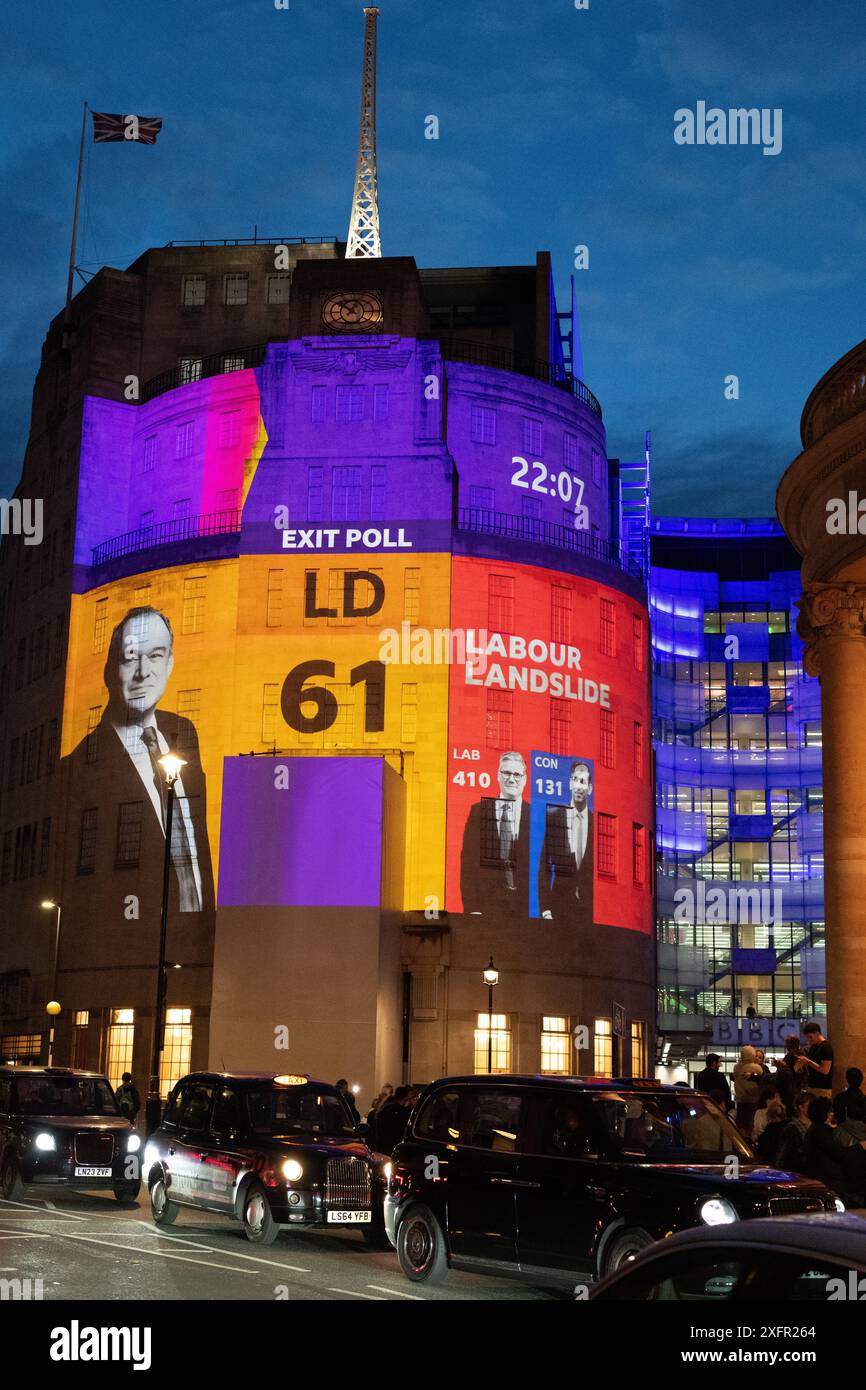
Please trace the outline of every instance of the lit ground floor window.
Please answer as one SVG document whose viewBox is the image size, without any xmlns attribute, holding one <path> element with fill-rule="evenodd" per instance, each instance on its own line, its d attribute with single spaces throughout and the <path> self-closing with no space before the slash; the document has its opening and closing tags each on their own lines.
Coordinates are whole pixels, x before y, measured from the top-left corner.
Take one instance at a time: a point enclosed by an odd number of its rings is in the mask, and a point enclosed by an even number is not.
<svg viewBox="0 0 866 1390">
<path fill-rule="evenodd" d="M 171 1007 L 166 1010 L 166 1019 L 164 1031 L 164 1042 L 160 1070 L 160 1095 L 166 1097 L 176 1082 L 190 1070 L 192 1037 L 191 1008 L 179 1007 Z"/>
<path fill-rule="evenodd" d="M 115 1090 L 119 1087 L 123 1073 L 132 1070 L 134 1035 L 134 1010 L 130 1008 L 118 1008 L 111 1011 L 107 1043 L 107 1060 L 106 1069 L 109 1081 Z"/>
<path fill-rule="evenodd" d="M 570 1026 L 568 1017 L 554 1016 L 544 1016 L 542 1023 L 541 1046 L 541 1072 L 546 1074 L 565 1075 L 570 1074 Z"/>
<path fill-rule="evenodd" d="M 511 1034 L 508 1018 L 505 1014 L 496 1014 L 478 1013 L 474 1039 L 474 1069 L 476 1074 L 487 1074 L 489 1070 L 495 1073 L 505 1073 L 511 1070 Z"/>
<path fill-rule="evenodd" d="M 613 1061 L 613 1048 L 612 1025 L 610 1019 L 596 1019 L 594 1025 L 594 1072 L 595 1076 L 608 1077 L 612 1075 Z"/>
</svg>

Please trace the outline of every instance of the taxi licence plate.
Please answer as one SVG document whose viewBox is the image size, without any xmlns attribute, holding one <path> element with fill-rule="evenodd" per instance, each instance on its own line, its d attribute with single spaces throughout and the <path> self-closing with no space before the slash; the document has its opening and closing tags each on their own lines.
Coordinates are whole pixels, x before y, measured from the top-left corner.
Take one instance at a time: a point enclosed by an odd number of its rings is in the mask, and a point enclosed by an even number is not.
<svg viewBox="0 0 866 1390">
<path fill-rule="evenodd" d="M 112 1167 L 86 1166 L 76 1166 L 75 1171 L 75 1176 L 85 1178 L 111 1178 L 112 1174 Z"/>
<path fill-rule="evenodd" d="M 372 1213 L 369 1211 L 327 1211 L 327 1219 L 328 1223 L 343 1224 L 370 1223 L 372 1219 Z"/>
</svg>

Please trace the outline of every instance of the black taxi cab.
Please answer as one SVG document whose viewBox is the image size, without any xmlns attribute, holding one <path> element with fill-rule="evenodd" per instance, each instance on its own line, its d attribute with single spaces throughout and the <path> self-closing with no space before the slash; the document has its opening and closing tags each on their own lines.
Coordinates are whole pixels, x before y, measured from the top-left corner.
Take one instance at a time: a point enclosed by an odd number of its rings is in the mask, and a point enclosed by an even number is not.
<svg viewBox="0 0 866 1390">
<path fill-rule="evenodd" d="M 6 1200 L 19 1201 L 28 1185 L 79 1189 L 111 1188 L 119 1202 L 136 1200 L 140 1188 L 140 1138 L 121 1111 L 108 1079 L 99 1073 L 56 1067 L 0 1065 L 0 1196 Z"/>
<path fill-rule="evenodd" d="M 768 1168 L 713 1101 L 703 1093 L 650 1080 L 501 1075 L 442 1078 L 427 1088 L 413 1111 L 403 1141 L 394 1149 L 385 1210 L 386 1231 L 406 1276 L 414 1281 L 443 1279 L 453 1263 L 557 1281 L 601 1277 L 624 1266 L 644 1248 L 678 1230 L 722 1225 L 751 1218 L 843 1210 L 843 1203 L 820 1182 Z"/>
<path fill-rule="evenodd" d="M 143 1172 L 149 1191 L 153 1221 L 160 1226 L 172 1224 L 183 1206 L 215 1212 L 242 1223 L 248 1240 L 269 1246 L 283 1230 L 301 1227 L 359 1228 L 369 1245 L 386 1244 L 382 1214 L 388 1159 L 373 1152 L 360 1137 L 355 1121 L 338 1089 L 327 1083 L 312 1080 L 306 1075 L 196 1072 L 181 1079 L 170 1093 L 160 1125 L 145 1145 Z"/>
</svg>

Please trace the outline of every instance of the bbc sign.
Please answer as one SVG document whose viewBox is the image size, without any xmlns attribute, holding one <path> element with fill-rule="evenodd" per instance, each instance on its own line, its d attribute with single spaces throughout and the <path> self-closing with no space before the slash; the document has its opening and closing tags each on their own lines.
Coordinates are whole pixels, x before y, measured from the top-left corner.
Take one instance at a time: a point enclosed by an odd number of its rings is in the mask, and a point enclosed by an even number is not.
<svg viewBox="0 0 866 1390">
<path fill-rule="evenodd" d="M 800 1036 L 800 1021 L 796 1019 L 780 1019 L 717 1017 L 713 1020 L 712 1041 L 715 1046 L 736 1046 L 749 1045 L 763 1048 L 774 1047 L 783 1048 L 786 1037 L 791 1035 Z"/>
</svg>

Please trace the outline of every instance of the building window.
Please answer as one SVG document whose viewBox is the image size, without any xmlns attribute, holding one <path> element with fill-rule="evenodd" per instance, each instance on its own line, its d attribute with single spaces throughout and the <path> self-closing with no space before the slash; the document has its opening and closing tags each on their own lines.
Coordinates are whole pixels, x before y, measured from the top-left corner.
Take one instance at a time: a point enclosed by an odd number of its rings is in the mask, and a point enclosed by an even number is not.
<svg viewBox="0 0 866 1390">
<path fill-rule="evenodd" d="M 229 306 L 247 305 L 248 299 L 248 275 L 244 273 L 232 273 L 224 275 L 224 284 L 225 304 Z"/>
<path fill-rule="evenodd" d="M 318 521 L 323 519 L 323 501 L 324 497 L 323 468 L 317 465 L 311 465 L 308 470 L 307 495 L 307 520 L 312 521 Z"/>
<path fill-rule="evenodd" d="M 526 417 L 523 423 L 523 446 L 524 452 L 540 458 L 543 452 L 543 424 L 539 421 Z"/>
<path fill-rule="evenodd" d="M 188 519 L 191 513 L 191 498 L 187 497 L 186 498 L 176 499 L 173 504 L 173 520 Z"/>
<path fill-rule="evenodd" d="M 89 1025 L 89 1010 L 78 1010 L 73 1013 L 73 1028 L 71 1046 L 71 1064 L 73 1068 L 83 1069 L 86 1065 L 87 1059 L 86 1053 L 87 1043 L 87 1036 Z"/>
<path fill-rule="evenodd" d="M 563 460 L 566 468 L 573 471 L 578 471 L 580 460 L 578 438 L 566 432 L 564 436 Z"/>
<path fill-rule="evenodd" d="M 164 1044 L 160 1064 L 160 1095 L 165 1098 L 178 1080 L 190 1071 L 192 1036 L 192 1008 L 169 1007 L 166 1012 L 163 1040 Z"/>
<path fill-rule="evenodd" d="M 42 818 L 41 829 L 39 860 L 39 864 L 38 873 L 43 874 L 48 872 L 50 861 L 50 852 L 51 818 Z"/>
<path fill-rule="evenodd" d="M 561 585 L 553 584 L 551 588 L 551 638 L 552 642 L 570 643 L 572 631 L 573 593 L 571 589 Z"/>
<path fill-rule="evenodd" d="M 73 1012 L 73 1027 L 89 1027 L 89 1011 L 85 1010 L 78 1010 Z"/>
<path fill-rule="evenodd" d="M 152 528 L 154 515 L 153 508 L 140 513 L 139 524 L 139 529 L 146 532 Z"/>
<path fill-rule="evenodd" d="M 613 1065 L 613 1048 L 612 1025 L 610 1019 L 596 1019 L 594 1025 L 594 1075 L 602 1077 L 611 1077 Z"/>
<path fill-rule="evenodd" d="M 495 1073 L 507 1073 L 511 1071 L 511 1034 L 508 1016 L 503 1014 L 478 1013 L 474 1039 L 474 1074 L 488 1074 L 488 1069 Z"/>
<path fill-rule="evenodd" d="M 284 577 L 282 569 L 269 569 L 268 576 L 266 607 L 266 627 L 277 627 L 282 625 L 283 603 L 283 581 Z"/>
<path fill-rule="evenodd" d="M 336 521 L 347 520 L 359 520 L 361 511 L 361 466 L 337 466 L 333 468 L 332 481 L 332 519 Z"/>
<path fill-rule="evenodd" d="M 646 879 L 646 856 L 645 827 L 638 823 L 633 823 L 632 847 L 633 869 L 633 882 L 635 886 L 641 887 L 645 885 Z"/>
<path fill-rule="evenodd" d="M 492 409 L 477 405 L 471 405 L 471 436 L 472 442 L 489 445 L 494 445 L 496 441 L 496 412 Z"/>
<path fill-rule="evenodd" d="M 418 685 L 414 683 L 404 683 L 402 687 L 401 702 L 401 740 L 403 744 L 416 742 L 417 732 Z"/>
<path fill-rule="evenodd" d="M 616 614 L 615 605 L 613 601 L 602 598 L 600 602 L 600 650 L 602 655 L 614 657 L 616 653 Z"/>
<path fill-rule="evenodd" d="M 569 700 L 554 698 L 550 699 L 550 750 L 552 754 L 568 756 L 571 748 L 571 709 Z"/>
<path fill-rule="evenodd" d="M 231 411 L 220 414 L 219 425 L 219 443 L 221 448 L 236 447 L 240 439 L 240 411 Z"/>
<path fill-rule="evenodd" d="M 98 732 L 102 711 L 102 707 L 98 705 L 88 709 L 88 721 L 85 745 L 85 760 L 88 765 L 96 762 L 98 757 Z"/>
<path fill-rule="evenodd" d="M 218 513 L 227 514 L 233 514 L 237 512 L 238 508 L 238 494 L 237 489 L 229 489 L 217 492 L 216 501 L 216 505 Z"/>
<path fill-rule="evenodd" d="M 79 875 L 94 873 L 97 841 L 98 808 L 85 808 L 81 815 L 77 869 Z"/>
<path fill-rule="evenodd" d="M 487 695 L 486 726 L 486 745 L 491 748 L 505 750 L 510 749 L 513 742 L 513 696 L 512 692 L 488 688 Z"/>
<path fill-rule="evenodd" d="M 411 624 L 417 623 L 420 615 L 420 579 L 421 573 L 420 568 L 412 567 L 407 567 L 404 573 L 404 587 L 403 620 Z"/>
<path fill-rule="evenodd" d="M 267 305 L 289 304 L 291 277 L 288 272 L 274 272 L 267 275 L 266 298 Z"/>
<path fill-rule="evenodd" d="M 631 1020 L 631 1073 L 633 1077 L 640 1078 L 646 1076 L 647 1069 L 646 1058 L 646 1022 L 639 1020 Z"/>
<path fill-rule="evenodd" d="M 614 712 L 607 710 L 600 710 L 600 736 L 601 766 L 610 769 L 616 769 L 616 716 Z"/>
<path fill-rule="evenodd" d="M 7 791 L 14 790 L 17 781 L 20 757 L 20 739 L 17 737 L 11 740 L 9 747 L 9 757 L 7 769 Z"/>
<path fill-rule="evenodd" d="M 640 722 L 635 721 L 633 724 L 633 770 L 635 778 L 643 778 L 644 772 L 643 759 L 644 761 L 644 749 L 643 726 Z"/>
<path fill-rule="evenodd" d="M 602 456 L 600 452 L 594 449 L 592 452 L 592 479 L 595 486 L 600 486 L 602 481 L 602 468 L 601 464 Z"/>
<path fill-rule="evenodd" d="M 644 623 L 642 618 L 633 614 L 633 663 L 636 670 L 640 671 L 644 671 Z"/>
<path fill-rule="evenodd" d="M 187 274 L 182 277 L 182 304 L 187 307 L 201 307 L 206 303 L 207 280 L 204 274 Z"/>
<path fill-rule="evenodd" d="M 205 601 L 205 576 L 184 578 L 181 631 L 185 635 L 203 632 Z"/>
<path fill-rule="evenodd" d="M 263 687 L 262 706 L 261 740 L 266 746 L 275 747 L 276 743 L 277 714 L 280 704 L 280 686 L 276 683 L 265 683 Z"/>
<path fill-rule="evenodd" d="M 139 864 L 140 855 L 143 809 L 143 801 L 120 803 L 118 810 L 117 833 L 115 864 L 116 868 L 133 867 Z"/>
<path fill-rule="evenodd" d="M 570 1027 L 568 1018 L 557 1016 L 544 1016 L 542 1023 L 541 1046 L 541 1072 L 546 1074 L 565 1075 L 570 1074 Z"/>
<path fill-rule="evenodd" d="M 119 1008 L 111 1011 L 107 1043 L 107 1061 L 106 1070 L 111 1087 L 116 1090 L 120 1086 L 123 1073 L 132 1070 L 134 1031 L 134 1010 L 130 1008 Z"/>
<path fill-rule="evenodd" d="M 617 875 L 617 817 L 599 812 L 597 818 L 598 868 L 599 875 L 609 878 L 615 879 Z"/>
<path fill-rule="evenodd" d="M 201 700 L 201 688 L 182 690 L 178 692 L 178 721 L 177 746 L 182 749 L 197 746 L 197 734 L 196 727 L 200 716 Z"/>
<path fill-rule="evenodd" d="M 244 355 L 240 354 L 236 355 L 228 354 L 223 357 L 222 369 L 223 373 L 230 373 L 246 369 L 246 361 Z"/>
<path fill-rule="evenodd" d="M 180 358 L 178 362 L 178 380 L 180 385 L 185 385 L 200 380 L 202 376 L 203 362 L 201 358 L 191 357 L 187 358 Z"/>
<path fill-rule="evenodd" d="M 342 385 L 336 387 L 336 423 L 356 423 L 363 421 L 364 387 L 351 385 L 351 386 Z"/>
<path fill-rule="evenodd" d="M 471 486 L 469 500 L 471 508 L 479 510 L 492 511 L 494 508 L 494 490 L 492 487 L 480 486 Z"/>
<path fill-rule="evenodd" d="M 513 631 L 515 618 L 514 603 L 514 578 L 491 573 L 488 577 L 488 627 L 491 631 L 509 633 Z"/>
<path fill-rule="evenodd" d="M 311 423 L 325 423 L 327 416 L 327 393 L 328 387 L 321 386 L 313 386 L 311 390 Z"/>
<path fill-rule="evenodd" d="M 107 598 L 97 600 L 94 611 L 94 623 L 92 649 L 92 655 L 99 655 L 105 650 L 108 612 L 108 602 Z"/>
<path fill-rule="evenodd" d="M 149 472 L 153 471 L 158 460 L 158 436 L 155 434 L 145 438 L 143 445 L 143 472 Z"/>
<path fill-rule="evenodd" d="M 41 1032 L 30 1034 L 18 1034 L 4 1035 L 0 1041 L 0 1059 L 4 1062 L 37 1062 L 41 1056 L 42 1038 Z"/>
<path fill-rule="evenodd" d="M 374 385 L 373 392 L 373 415 L 374 423 L 385 423 L 389 418 L 390 403 L 389 398 L 389 386 L 386 384 Z"/>
<path fill-rule="evenodd" d="M 175 459 L 189 458 L 192 454 L 194 445 L 194 421 L 187 421 L 176 425 L 175 446 Z"/>
<path fill-rule="evenodd" d="M 9 883 L 11 875 L 12 859 L 12 830 L 5 832 L 3 836 L 2 849 L 2 860 L 0 860 L 0 882 L 4 885 Z"/>
<path fill-rule="evenodd" d="M 386 513 L 386 465 L 375 465 L 371 465 L 370 514 L 370 520 L 384 520 Z"/>
</svg>

